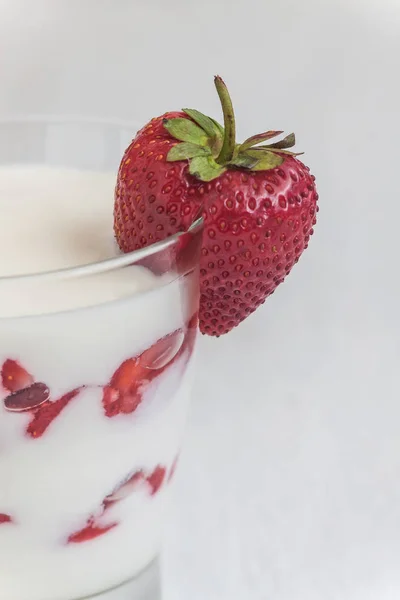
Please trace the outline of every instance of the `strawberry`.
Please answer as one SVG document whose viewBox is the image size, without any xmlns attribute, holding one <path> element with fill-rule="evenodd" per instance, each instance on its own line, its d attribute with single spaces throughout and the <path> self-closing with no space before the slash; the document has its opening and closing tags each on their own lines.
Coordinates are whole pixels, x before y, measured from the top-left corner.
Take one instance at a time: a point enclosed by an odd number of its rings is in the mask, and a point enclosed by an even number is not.
<svg viewBox="0 0 400 600">
<path fill-rule="evenodd" d="M 109 382 L 103 389 L 103 405 L 106 416 L 111 417 L 121 414 L 131 414 L 136 410 L 142 401 L 143 388 L 158 376 L 175 360 L 181 355 L 185 346 L 185 336 L 182 330 L 178 330 L 161 339 L 140 355 L 124 361 L 113 374 Z M 187 338 L 191 332 L 189 328 Z M 190 348 L 194 346 L 192 340 Z"/>
<path fill-rule="evenodd" d="M 136 489 L 137 485 L 141 483 L 145 478 L 143 471 L 139 470 L 130 475 L 121 483 L 104 499 L 103 504 L 104 511 L 108 509 L 109 507 L 122 500 L 131 494 Z"/>
<path fill-rule="evenodd" d="M 7 523 L 11 523 L 12 522 L 12 518 L 7 514 L 4 513 L 0 513 L 0 525 L 3 524 Z"/>
<path fill-rule="evenodd" d="M 139 362 L 137 358 L 131 358 L 124 361 L 118 368 L 113 375 L 109 384 L 104 387 L 103 394 L 103 406 L 107 417 L 112 417 L 121 414 L 129 414 L 135 411 L 141 402 L 142 398 L 138 388 L 142 383 L 143 370 L 139 367 Z"/>
<path fill-rule="evenodd" d="M 78 395 L 82 388 L 77 388 L 62 396 L 62 397 L 55 401 L 47 401 L 35 410 L 33 418 L 27 428 L 26 433 L 31 437 L 38 438 L 42 436 L 50 425 L 66 406 Z"/>
<path fill-rule="evenodd" d="M 93 519 L 90 519 L 84 528 L 72 534 L 68 538 L 67 543 L 81 543 L 89 541 L 103 535 L 112 529 L 117 526 L 117 523 L 113 523 L 104 526 L 96 525 Z"/>
<path fill-rule="evenodd" d="M 46 384 L 39 382 L 35 382 L 33 376 L 29 373 L 16 361 L 8 358 L 4 363 L 1 370 L 2 383 L 4 388 L 12 393 L 3 400 L 6 410 L 17 413 L 22 412 L 33 412 L 33 417 L 27 428 L 26 432 L 30 437 L 37 438 L 41 437 L 49 426 L 67 405 L 73 399 L 78 395 L 82 388 L 77 388 L 67 393 L 55 401 L 50 401 L 50 390 Z"/>
<path fill-rule="evenodd" d="M 166 477 L 166 468 L 158 465 L 151 474 L 146 475 L 143 470 L 137 470 L 130 474 L 120 483 L 115 487 L 113 491 L 104 498 L 98 516 L 91 515 L 82 529 L 75 532 L 68 537 L 67 543 L 80 543 L 92 540 L 106 533 L 118 525 L 118 521 L 107 525 L 103 525 L 99 523 L 99 519 L 104 516 L 110 508 L 132 494 L 143 481 L 149 486 L 150 494 L 152 497 L 161 489 Z"/>
<path fill-rule="evenodd" d="M 150 475 L 146 478 L 146 482 L 148 483 L 151 489 L 151 495 L 155 495 L 159 491 L 163 484 L 166 476 L 166 469 L 158 465 Z"/>
<path fill-rule="evenodd" d="M 115 193 L 114 228 L 116 239 L 122 251 L 127 252 L 146 246 L 181 231 L 186 231 L 201 212 L 204 219 L 204 233 L 200 264 L 200 330 L 204 333 L 217 336 L 228 332 L 257 308 L 284 280 L 308 244 L 316 219 L 318 197 L 314 178 L 307 167 L 288 149 L 295 144 L 294 133 L 275 143 L 264 144 L 282 132 L 270 131 L 251 137 L 241 144 L 236 144 L 234 111 L 226 86 L 220 77 L 215 77 L 215 84 L 221 101 L 224 118 L 224 129 L 212 119 L 193 109 L 167 113 L 150 121 L 136 136 L 125 152 L 119 169 Z"/>
<path fill-rule="evenodd" d="M 7 359 L 2 366 L 1 373 L 2 384 L 4 388 L 10 392 L 16 392 L 27 388 L 34 383 L 33 377 L 16 361 L 11 359 Z"/>
</svg>

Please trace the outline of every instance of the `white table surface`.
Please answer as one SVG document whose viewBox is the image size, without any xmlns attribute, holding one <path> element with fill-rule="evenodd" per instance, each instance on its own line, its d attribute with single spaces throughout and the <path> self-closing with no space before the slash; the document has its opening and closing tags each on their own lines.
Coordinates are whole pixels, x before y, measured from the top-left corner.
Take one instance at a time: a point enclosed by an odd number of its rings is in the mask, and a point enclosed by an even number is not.
<svg viewBox="0 0 400 600">
<path fill-rule="evenodd" d="M 228 81 L 235 103 L 241 136 L 250 135 L 267 128 L 296 129 L 298 143 L 317 178 L 320 194 L 319 222 L 311 246 L 285 284 L 252 318 L 221 340 L 201 338 L 193 407 L 176 487 L 176 498 L 162 562 L 163 600 L 394 600 L 400 599 L 400 401 L 397 371 L 400 357 L 399 209 L 400 5 L 399 0 L 270 0 L 205 0 L 197 3 L 185 0 L 0 0 L 0 71 L 2 86 L 14 86 L 14 96 L 0 94 L 0 114 L 26 112 L 26 98 L 17 82 L 31 80 L 30 110 L 145 120 L 166 110 L 190 105 L 218 117 L 219 108 L 211 77 L 218 72 Z M 16 72 L 15 61 L 24 57 L 24 73 Z M 117 600 L 135 600 L 121 594 Z"/>
</svg>

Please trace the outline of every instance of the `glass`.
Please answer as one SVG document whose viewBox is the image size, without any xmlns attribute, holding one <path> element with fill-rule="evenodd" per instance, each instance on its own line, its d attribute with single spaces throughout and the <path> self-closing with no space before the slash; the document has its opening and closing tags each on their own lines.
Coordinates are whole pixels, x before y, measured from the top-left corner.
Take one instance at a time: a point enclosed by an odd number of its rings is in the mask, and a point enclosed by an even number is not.
<svg viewBox="0 0 400 600">
<path fill-rule="evenodd" d="M 163 521 L 183 433 L 193 370 L 193 353 L 197 330 L 198 288 L 198 263 L 203 223 L 198 219 L 189 230 L 144 249 L 92 264 L 43 273 L 0 278 L 0 557 L 0 591 L 6 600 L 74 600 L 105 591 L 138 574 L 157 556 L 160 548 Z M 10 164 L 45 165 L 114 172 L 136 128 L 116 122 L 34 117 L 21 120 L 8 118 L 0 122 L 0 166 Z"/>
</svg>

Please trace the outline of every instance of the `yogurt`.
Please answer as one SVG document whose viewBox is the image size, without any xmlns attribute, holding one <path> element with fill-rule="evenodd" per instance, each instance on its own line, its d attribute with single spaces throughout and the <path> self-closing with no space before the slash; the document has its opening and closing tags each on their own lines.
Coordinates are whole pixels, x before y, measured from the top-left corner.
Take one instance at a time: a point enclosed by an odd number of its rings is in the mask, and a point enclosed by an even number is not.
<svg viewBox="0 0 400 600">
<path fill-rule="evenodd" d="M 0 598 L 6 600 L 74 600 L 109 589 L 140 572 L 159 553 L 163 520 L 182 437 L 193 369 L 192 358 L 197 327 L 197 270 L 180 278 L 174 272 L 159 276 L 140 266 L 129 266 L 102 272 L 86 271 L 78 277 L 41 277 L 17 280 L 4 277 L 83 265 L 118 256 L 112 232 L 113 175 L 40 167 L 0 167 L 0 478 Z"/>
</svg>

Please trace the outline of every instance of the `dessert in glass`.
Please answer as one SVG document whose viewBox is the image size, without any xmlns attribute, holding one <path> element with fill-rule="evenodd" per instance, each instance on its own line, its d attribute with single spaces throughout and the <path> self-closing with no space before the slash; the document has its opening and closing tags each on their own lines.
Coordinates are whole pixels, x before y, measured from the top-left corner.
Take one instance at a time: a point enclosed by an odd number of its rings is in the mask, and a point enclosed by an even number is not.
<svg viewBox="0 0 400 600">
<path fill-rule="evenodd" d="M 156 557 L 160 548 L 163 520 L 182 438 L 193 371 L 193 356 L 198 320 L 198 268 L 202 221 L 197 219 L 188 230 L 143 249 L 121 255 L 113 239 L 112 213 L 116 168 L 134 128 L 113 123 L 34 118 L 0 122 L 0 370 L 0 592 L 6 600 L 75 600 L 107 590 L 137 575 Z"/>
</svg>

